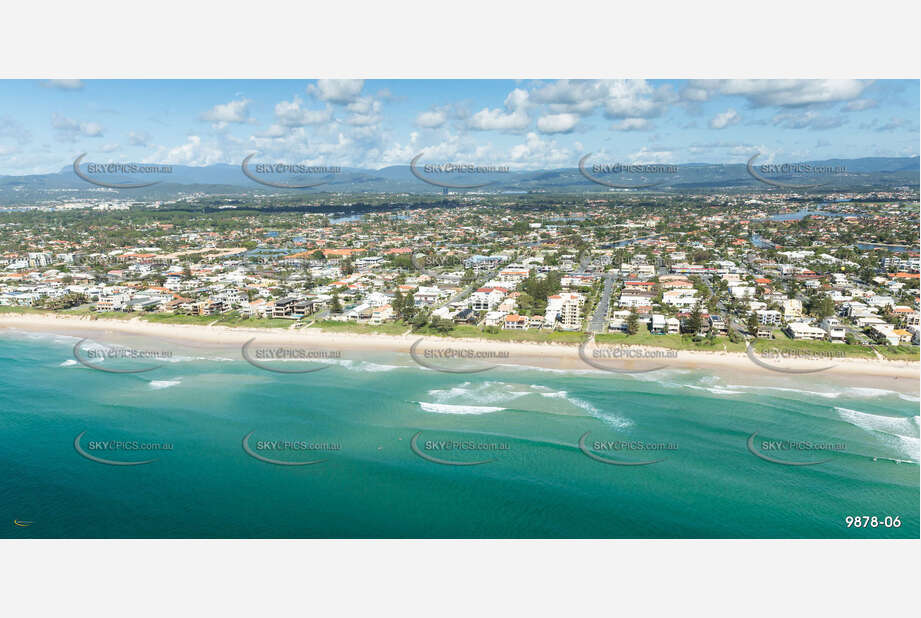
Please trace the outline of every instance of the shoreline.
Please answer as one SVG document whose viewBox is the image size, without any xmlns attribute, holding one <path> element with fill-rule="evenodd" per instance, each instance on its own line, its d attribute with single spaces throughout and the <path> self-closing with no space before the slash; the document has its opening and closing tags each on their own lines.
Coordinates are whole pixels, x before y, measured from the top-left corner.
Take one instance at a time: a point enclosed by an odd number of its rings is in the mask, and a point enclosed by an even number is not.
<svg viewBox="0 0 921 618">
<path fill-rule="evenodd" d="M 133 335 L 185 343 L 240 347 L 254 338 L 265 345 L 298 344 L 343 352 L 400 353 L 409 356 L 411 347 L 418 342 L 423 350 L 425 346 L 459 349 L 505 356 L 493 364 L 511 364 L 544 369 L 602 371 L 580 359 L 579 345 L 558 343 L 510 342 L 481 339 L 441 337 L 436 336 L 342 333 L 303 328 L 299 329 L 259 328 L 153 323 L 134 318 L 130 320 L 91 319 L 51 314 L 0 314 L 0 330 L 20 330 L 67 335 L 90 336 L 94 334 Z M 798 359 L 785 361 L 784 368 L 814 372 L 795 374 L 774 371 L 757 366 L 744 352 L 677 350 L 665 348 L 630 345 L 629 349 L 640 354 L 661 355 L 641 360 L 617 360 L 614 366 L 640 372 L 651 367 L 717 371 L 738 378 L 743 375 L 749 380 L 762 376 L 769 381 L 818 378 L 824 382 L 838 380 L 848 386 L 886 387 L 912 394 L 918 394 L 921 363 L 912 361 L 857 358 L 834 358 L 829 369 L 829 359 Z"/>
</svg>

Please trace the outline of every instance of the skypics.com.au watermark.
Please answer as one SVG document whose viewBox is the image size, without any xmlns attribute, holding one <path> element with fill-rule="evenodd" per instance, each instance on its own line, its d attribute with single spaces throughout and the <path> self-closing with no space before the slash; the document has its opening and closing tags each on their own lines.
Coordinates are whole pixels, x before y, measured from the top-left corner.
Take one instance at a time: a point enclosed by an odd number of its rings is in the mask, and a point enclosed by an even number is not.
<svg viewBox="0 0 921 618">
<path fill-rule="evenodd" d="M 747 161 L 746 169 L 749 174 L 761 183 L 781 188 L 792 189 L 808 189 L 820 187 L 829 184 L 829 182 L 790 182 L 768 177 L 772 175 L 787 178 L 819 179 L 838 175 L 847 174 L 846 166 L 826 166 L 804 163 L 763 164 L 758 166 L 754 166 L 754 162 L 761 154 L 757 153 Z"/>
<path fill-rule="evenodd" d="M 147 182 L 122 183 L 110 182 L 111 177 L 130 177 L 140 175 L 146 176 L 172 174 L 173 170 L 172 166 L 149 164 L 127 163 L 96 163 L 90 162 L 85 164 L 86 171 L 81 170 L 81 162 L 88 153 L 82 153 L 73 161 L 73 171 L 80 178 L 87 182 L 101 187 L 117 189 L 134 189 L 152 186 L 162 181 L 158 180 Z"/>
<path fill-rule="evenodd" d="M 623 466 L 642 466 L 663 462 L 666 458 L 661 454 L 678 451 L 678 443 L 670 442 L 653 442 L 641 440 L 601 440 L 597 439 L 589 441 L 590 432 L 585 432 L 579 439 L 578 446 L 581 452 L 590 459 L 605 464 Z M 657 458 L 649 459 L 651 453 Z"/>
<path fill-rule="evenodd" d="M 479 373 L 495 368 L 498 363 L 508 363 L 510 358 L 509 351 L 460 347 L 435 341 L 428 341 L 424 338 L 419 338 L 410 348 L 410 356 L 415 363 L 424 368 L 445 373 Z"/>
<path fill-rule="evenodd" d="M 587 339 L 580 344 L 578 352 L 581 360 L 592 368 L 615 373 L 646 373 L 666 368 L 669 362 L 678 358 L 678 350 L 621 345 L 595 344 L 592 339 Z"/>
<path fill-rule="evenodd" d="M 110 373 L 141 373 L 153 370 L 162 366 L 159 361 L 167 361 L 174 358 L 173 350 L 145 348 L 115 344 L 106 344 L 97 342 L 84 338 L 75 343 L 72 351 L 75 360 L 84 366 L 99 371 Z"/>
<path fill-rule="evenodd" d="M 74 444 L 75 451 L 84 458 L 97 463 L 115 466 L 135 466 L 153 463 L 157 458 L 142 460 L 125 460 L 118 454 L 145 452 L 173 451 L 173 443 L 157 442 L 147 442 L 133 439 L 119 440 L 89 440 L 84 448 L 81 442 L 87 432 L 83 431 L 75 437 Z M 119 457 L 114 460 L 110 457 Z"/>
<path fill-rule="evenodd" d="M 468 256 L 459 254 L 446 254 L 438 253 L 429 255 L 429 254 L 412 254 L 411 261 L 415 269 L 431 277 L 436 277 L 439 273 L 438 269 L 455 267 L 459 269 L 463 269 L 464 260 Z"/>
<path fill-rule="evenodd" d="M 829 370 L 837 365 L 831 361 L 846 357 L 845 350 L 815 350 L 796 348 L 787 348 L 775 346 L 763 349 L 757 349 L 749 342 L 746 348 L 746 355 L 755 365 L 775 372 L 793 374 L 809 374 Z M 816 363 L 811 361 L 827 361 L 820 363 Z"/>
<path fill-rule="evenodd" d="M 425 153 L 423 152 L 416 155 L 410 162 L 410 171 L 418 179 L 431 185 L 447 189 L 475 189 L 494 184 L 494 180 L 478 183 L 454 183 L 432 178 L 428 175 L 451 175 L 472 176 L 494 174 L 506 174 L 511 172 L 510 166 L 496 165 L 480 165 L 469 163 L 460 163 L 452 162 L 423 164 L 420 172 L 418 161 Z"/>
<path fill-rule="evenodd" d="M 241 170 L 246 177 L 260 184 L 271 187 L 287 189 L 302 189 L 320 186 L 329 183 L 330 179 L 326 178 L 318 182 L 282 182 L 270 179 L 270 177 L 287 177 L 291 179 L 307 176 L 329 176 L 342 173 L 342 168 L 338 166 L 314 166 L 299 164 L 275 163 L 260 163 L 250 164 L 251 159 L 257 154 L 253 153 L 247 156 L 241 163 Z"/>
<path fill-rule="evenodd" d="M 330 367 L 331 363 L 342 359 L 342 352 L 338 350 L 310 347 L 303 344 L 258 344 L 255 337 L 244 343 L 241 349 L 241 355 L 245 361 L 257 368 L 267 371 L 284 374 L 299 374 L 316 372 Z"/>
<path fill-rule="evenodd" d="M 578 163 L 579 172 L 587 179 L 597 184 L 618 189 L 634 189 L 649 188 L 661 185 L 668 182 L 669 178 L 662 178 L 654 182 L 643 182 L 647 176 L 673 176 L 679 173 L 679 166 L 664 164 L 627 164 L 618 162 L 614 163 L 596 163 L 591 166 L 591 171 L 587 170 L 586 163 L 593 153 L 588 153 L 581 158 Z M 616 182 L 600 177 L 606 175 L 616 175 L 622 176 L 641 176 L 641 183 Z"/>
<path fill-rule="evenodd" d="M 830 457 L 817 460 L 809 458 L 810 455 L 843 452 L 848 448 L 844 442 L 833 442 L 806 440 L 770 440 L 764 439 L 756 440 L 759 432 L 754 432 L 748 437 L 747 446 L 749 452 L 760 459 L 773 463 L 790 466 L 808 466 L 821 464 L 830 461 Z M 807 460 L 794 460 L 799 457 L 805 455 Z"/>
<path fill-rule="evenodd" d="M 245 453 L 256 460 L 275 465 L 296 467 L 316 464 L 325 462 L 328 458 L 311 459 L 307 460 L 299 459 L 286 459 L 284 455 L 295 456 L 310 453 L 335 453 L 341 451 L 343 444 L 339 441 L 314 441 L 298 438 L 290 438 L 267 440 L 250 440 L 255 431 L 251 431 L 242 439 L 242 447 Z"/>
<path fill-rule="evenodd" d="M 511 447 L 508 442 L 492 442 L 480 439 L 448 440 L 420 440 L 423 431 L 419 431 L 410 439 L 410 447 L 413 453 L 424 460 L 441 465 L 456 466 L 474 466 L 494 462 L 495 458 L 470 460 L 445 459 L 432 453 L 456 454 L 485 453 L 495 453 L 509 451 Z"/>
</svg>

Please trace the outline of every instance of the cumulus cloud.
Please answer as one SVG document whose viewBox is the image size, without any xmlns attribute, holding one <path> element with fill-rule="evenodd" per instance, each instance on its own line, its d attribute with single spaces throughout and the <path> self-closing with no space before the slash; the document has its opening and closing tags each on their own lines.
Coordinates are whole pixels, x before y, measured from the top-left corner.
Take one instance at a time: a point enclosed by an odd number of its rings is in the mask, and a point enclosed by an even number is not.
<svg viewBox="0 0 921 618">
<path fill-rule="evenodd" d="M 809 111 L 803 113 L 785 112 L 777 114 L 771 120 L 772 124 L 777 127 L 787 129 L 827 130 L 839 127 L 847 123 L 847 119 L 841 116 L 825 116 L 813 111 Z"/>
<path fill-rule="evenodd" d="M 70 118 L 62 116 L 55 113 L 52 116 L 51 125 L 56 137 L 59 141 L 64 141 L 75 142 L 79 137 L 99 138 L 104 136 L 104 129 L 100 124 L 93 122 L 80 123 Z"/>
<path fill-rule="evenodd" d="M 50 79 L 42 82 L 43 87 L 65 90 L 81 90 L 84 86 L 83 80 L 77 79 Z"/>
<path fill-rule="evenodd" d="M 874 130 L 882 132 L 899 130 L 901 129 L 910 130 L 912 125 L 907 119 L 892 117 L 889 121 L 884 124 L 875 127 Z"/>
<path fill-rule="evenodd" d="M 540 84 L 532 90 L 531 95 L 534 102 L 546 104 L 553 113 L 572 113 L 583 115 L 591 114 L 607 95 L 607 82 L 603 80 L 573 80 L 563 79 L 547 84 Z"/>
<path fill-rule="evenodd" d="M 485 108 L 474 114 L 468 121 L 468 126 L 475 130 L 490 130 L 516 132 L 525 130 L 530 125 L 530 118 L 528 113 L 529 101 L 529 92 L 516 87 L 504 100 L 505 110 Z"/>
<path fill-rule="evenodd" d="M 547 114 L 538 119 L 537 123 L 537 127 L 540 132 L 549 134 L 558 133 L 571 133 L 576 126 L 579 120 L 579 115 L 572 113 Z"/>
<path fill-rule="evenodd" d="M 446 108 L 433 108 L 435 109 L 420 113 L 415 120 L 415 124 L 420 127 L 432 129 L 439 128 L 447 122 L 448 118 L 448 112 Z"/>
<path fill-rule="evenodd" d="M 690 80 L 682 92 L 683 98 L 694 101 L 708 100 L 715 94 L 742 96 L 755 107 L 776 106 L 799 106 L 822 103 L 832 103 L 857 99 L 872 82 L 863 80 L 846 79 L 722 79 L 720 80 Z"/>
<path fill-rule="evenodd" d="M 718 114 L 710 120 L 709 125 L 711 129 L 723 129 L 731 125 L 738 124 L 740 117 L 736 110 L 730 108 L 723 112 Z"/>
<path fill-rule="evenodd" d="M 509 152 L 511 162 L 522 168 L 536 169 L 556 167 L 563 165 L 572 165 L 573 155 L 569 149 L 559 146 L 555 141 L 542 139 L 536 132 L 528 132 L 524 143 L 514 145 Z"/>
<path fill-rule="evenodd" d="M 202 166 L 225 162 L 221 149 L 202 142 L 200 136 L 191 135 L 184 144 L 173 148 L 161 147 L 145 162 L 154 162 L 177 165 Z"/>
<path fill-rule="evenodd" d="M 638 151 L 629 155 L 630 163 L 635 164 L 666 163 L 672 163 L 674 160 L 674 154 L 671 150 L 664 148 L 646 147 L 644 146 Z"/>
<path fill-rule="evenodd" d="M 0 138 L 5 138 L 16 142 L 21 145 L 25 144 L 31 141 L 32 137 L 32 133 L 19 122 L 8 116 L 4 116 L 0 118 Z"/>
<path fill-rule="evenodd" d="M 858 99 L 848 103 L 842 107 L 842 110 L 848 112 L 854 112 L 861 111 L 873 108 L 877 106 L 877 101 L 870 99 Z"/>
<path fill-rule="evenodd" d="M 604 103 L 604 113 L 609 118 L 653 118 L 661 116 L 667 109 L 669 104 L 676 100 L 676 96 L 668 85 L 656 87 L 644 80 L 610 80 L 607 84 L 607 93 Z"/>
<path fill-rule="evenodd" d="M 615 130 L 624 131 L 643 131 L 652 129 L 652 125 L 648 119 L 642 118 L 627 118 L 619 122 L 612 124 L 611 128 Z"/>
<path fill-rule="evenodd" d="M 670 104 L 680 99 L 669 84 L 656 85 L 645 80 L 618 79 L 614 80 L 572 80 L 564 79 L 553 82 L 536 84 L 531 92 L 532 102 L 546 105 L 551 112 L 577 114 L 581 116 L 589 115 L 601 108 L 607 117 L 612 119 L 635 118 L 652 118 L 660 116 L 666 112 Z"/>
<path fill-rule="evenodd" d="M 352 113 L 346 118 L 346 123 L 353 126 L 366 127 L 379 124 L 380 120 L 381 102 L 371 97 L 361 97 L 354 100 L 347 105 L 347 110 Z"/>
<path fill-rule="evenodd" d="M 328 105 L 323 109 L 307 109 L 302 107 L 303 101 L 296 95 L 292 101 L 282 101 L 276 104 L 274 110 L 275 116 L 278 124 L 285 127 L 299 127 L 330 122 L 332 118 L 332 108 Z"/>
<path fill-rule="evenodd" d="M 151 137 L 148 133 L 141 131 L 135 132 L 133 131 L 128 133 L 128 141 L 129 145 L 134 146 L 144 147 L 148 146 L 150 141 Z"/>
<path fill-rule="evenodd" d="M 364 84 L 364 80 L 358 79 L 318 79 L 315 84 L 308 85 L 307 93 L 321 100 L 339 104 L 346 104 L 351 102 L 360 95 Z"/>
<path fill-rule="evenodd" d="M 201 115 L 201 119 L 212 122 L 212 126 L 217 129 L 221 129 L 225 127 L 229 124 L 245 124 L 250 122 L 249 113 L 249 106 L 251 101 L 247 99 L 239 99 L 223 104 L 219 104 L 215 106 Z"/>
</svg>

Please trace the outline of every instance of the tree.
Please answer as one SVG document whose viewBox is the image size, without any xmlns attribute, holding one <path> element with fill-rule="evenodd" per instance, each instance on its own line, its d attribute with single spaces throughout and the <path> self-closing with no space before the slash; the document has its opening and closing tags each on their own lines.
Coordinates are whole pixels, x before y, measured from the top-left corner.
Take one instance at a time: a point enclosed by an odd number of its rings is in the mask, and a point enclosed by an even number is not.
<svg viewBox="0 0 921 618">
<path fill-rule="evenodd" d="M 730 328 L 727 333 L 729 338 L 730 342 L 735 343 L 742 341 L 742 337 L 735 328 Z"/>
<path fill-rule="evenodd" d="M 835 305 L 833 300 L 826 294 L 810 298 L 809 303 L 809 312 L 813 315 L 820 319 L 833 315 L 835 312 Z"/>
<path fill-rule="evenodd" d="M 398 318 L 401 318 L 403 313 L 403 306 L 404 298 L 402 294 L 398 289 L 395 293 L 393 298 L 392 307 Z"/>
<path fill-rule="evenodd" d="M 338 294 L 333 294 L 330 305 L 330 313 L 337 314 L 342 312 L 342 306 Z"/>
<path fill-rule="evenodd" d="M 415 301 L 413 293 L 410 293 L 405 296 L 403 300 L 403 304 L 401 314 L 404 321 L 410 321 L 416 313 Z"/>
<path fill-rule="evenodd" d="M 690 333 L 695 334 L 700 332 L 702 325 L 702 315 L 699 303 L 696 303 L 687 320 L 687 328 Z"/>
<path fill-rule="evenodd" d="M 440 333 L 446 333 L 454 330 L 455 326 L 453 320 L 447 318 L 435 317 L 431 320 L 430 326 Z"/>
<path fill-rule="evenodd" d="M 749 314 L 747 321 L 747 330 L 752 337 L 756 336 L 759 323 L 758 318 L 754 311 Z"/>
<path fill-rule="evenodd" d="M 183 280 L 189 280 L 192 278 L 192 274 L 190 266 L 187 262 L 183 267 L 182 276 Z"/>
<path fill-rule="evenodd" d="M 638 315 L 634 309 L 632 309 L 627 319 L 627 333 L 630 335 L 634 335 L 638 332 L 639 320 Z"/>
</svg>

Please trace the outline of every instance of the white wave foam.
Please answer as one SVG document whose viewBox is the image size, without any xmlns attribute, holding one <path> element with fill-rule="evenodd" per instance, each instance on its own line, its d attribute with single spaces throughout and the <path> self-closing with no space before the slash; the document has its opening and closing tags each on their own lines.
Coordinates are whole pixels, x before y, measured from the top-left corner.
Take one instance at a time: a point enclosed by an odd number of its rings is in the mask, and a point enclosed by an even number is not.
<svg viewBox="0 0 921 618">
<path fill-rule="evenodd" d="M 396 365 L 391 365 L 376 363 L 368 361 L 357 361 L 346 359 L 340 359 L 332 361 L 350 371 L 369 372 L 369 373 L 380 372 L 385 372 L 403 368 L 402 366 Z"/>
<path fill-rule="evenodd" d="M 418 402 L 423 411 L 432 413 L 447 414 L 476 415 L 502 411 L 506 409 L 501 407 L 487 406 L 455 405 L 439 403 L 422 402 Z"/>
<path fill-rule="evenodd" d="M 60 367 L 65 367 L 74 366 L 79 364 L 76 360 L 72 359 L 68 359 L 59 364 Z"/>
<path fill-rule="evenodd" d="M 701 390 L 720 395 L 727 394 L 742 394 L 742 391 L 737 390 L 733 390 L 716 386 L 703 386 L 688 384 L 684 385 L 679 385 L 681 386 L 697 390 Z"/>
<path fill-rule="evenodd" d="M 619 429 L 625 429 L 635 424 L 631 420 L 609 412 L 603 412 L 590 403 L 574 397 L 571 397 L 566 400 L 588 412 L 590 416 L 597 418 L 602 421 Z"/>
<path fill-rule="evenodd" d="M 880 431 L 889 434 L 915 438 L 919 438 L 919 417 L 897 417 L 877 415 L 841 407 L 834 407 L 840 417 L 848 422 L 868 431 Z"/>
<path fill-rule="evenodd" d="M 157 390 L 169 388 L 177 385 L 181 383 L 181 378 L 174 380 L 155 380 L 150 382 L 149 384 L 151 388 Z"/>
<path fill-rule="evenodd" d="M 504 403 L 532 393 L 528 391 L 522 391 L 510 390 L 514 385 L 502 382 L 495 382 L 489 381 L 474 385 L 467 381 L 449 389 L 432 389 L 427 393 L 441 403 L 455 401 L 459 399 L 465 402 L 471 402 L 479 404 Z"/>
<path fill-rule="evenodd" d="M 728 385 L 728 388 L 747 390 L 771 390 L 824 398 L 829 399 L 836 399 L 841 397 L 866 399 L 873 398 L 895 396 L 907 401 L 921 401 L 916 397 L 890 390 L 876 388 L 862 387 L 846 387 L 840 390 L 834 391 L 815 391 L 786 387 L 750 385 Z"/>
<path fill-rule="evenodd" d="M 915 461 L 921 460 L 921 440 L 919 436 L 921 432 L 921 423 L 919 423 L 919 416 L 907 417 L 895 417 L 873 414 L 836 406 L 835 410 L 843 420 L 866 431 L 884 435 L 890 443 L 904 455 Z"/>
</svg>

